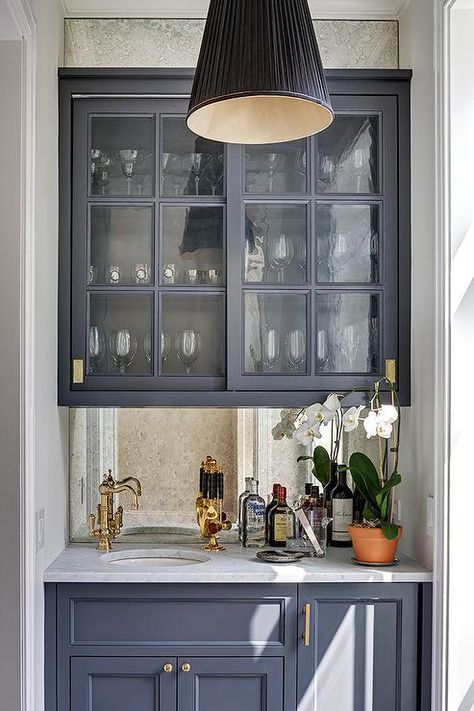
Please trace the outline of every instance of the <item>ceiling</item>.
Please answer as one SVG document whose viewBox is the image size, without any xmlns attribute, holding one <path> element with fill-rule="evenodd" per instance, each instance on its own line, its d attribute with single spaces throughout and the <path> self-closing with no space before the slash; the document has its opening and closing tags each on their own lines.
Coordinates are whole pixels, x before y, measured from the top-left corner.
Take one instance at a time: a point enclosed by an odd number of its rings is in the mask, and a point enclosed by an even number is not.
<svg viewBox="0 0 474 711">
<path fill-rule="evenodd" d="M 73 17 L 144 17 L 167 18 L 205 18 L 210 0 L 63 0 L 66 16 Z M 309 0 L 312 13 L 315 18 L 324 19 L 396 19 L 402 15 L 411 0 Z"/>
</svg>

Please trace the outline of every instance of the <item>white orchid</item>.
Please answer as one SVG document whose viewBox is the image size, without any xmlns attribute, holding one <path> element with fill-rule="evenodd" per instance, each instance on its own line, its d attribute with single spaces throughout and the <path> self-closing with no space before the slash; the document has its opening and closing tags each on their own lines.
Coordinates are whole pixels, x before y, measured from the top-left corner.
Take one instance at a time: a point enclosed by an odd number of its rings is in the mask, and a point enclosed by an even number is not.
<svg viewBox="0 0 474 711">
<path fill-rule="evenodd" d="M 377 413 L 372 409 L 367 416 L 364 421 L 364 428 L 366 432 L 367 440 L 377 435 Z"/>
<path fill-rule="evenodd" d="M 393 428 L 392 424 L 383 422 L 378 422 L 377 425 L 377 435 L 385 439 L 390 439 L 392 432 Z"/>
<path fill-rule="evenodd" d="M 295 431 L 294 436 L 298 441 L 305 445 L 310 445 L 316 439 L 321 438 L 320 428 L 320 424 L 314 423 L 305 422 Z"/>
<path fill-rule="evenodd" d="M 398 413 L 395 407 L 387 405 L 375 410 L 371 410 L 364 422 L 364 426 L 368 439 L 378 435 L 378 436 L 388 440 L 391 437 L 393 429 L 393 422 L 395 422 L 398 417 Z"/>
<path fill-rule="evenodd" d="M 285 431 L 283 427 L 282 422 L 280 422 L 276 424 L 271 431 L 271 432 L 273 439 L 278 440 L 282 440 L 285 436 Z"/>
<path fill-rule="evenodd" d="M 398 418 L 398 413 L 397 408 L 393 405 L 382 405 L 378 411 L 378 422 L 392 425 Z"/>
<path fill-rule="evenodd" d="M 347 433 L 353 431 L 358 428 L 361 413 L 365 408 L 362 406 L 354 407 L 351 407 L 344 413 L 342 421 L 343 422 L 344 430 Z"/>
<path fill-rule="evenodd" d="M 326 400 L 323 405 L 326 409 L 332 412 L 336 413 L 336 411 L 340 409 L 341 405 L 339 396 L 335 394 L 330 394 Z"/>
<path fill-rule="evenodd" d="M 307 408 L 306 413 L 309 422 L 316 422 L 319 426 L 323 424 L 327 424 L 333 420 L 336 414 L 336 412 L 327 408 L 324 404 L 317 403 Z"/>
</svg>

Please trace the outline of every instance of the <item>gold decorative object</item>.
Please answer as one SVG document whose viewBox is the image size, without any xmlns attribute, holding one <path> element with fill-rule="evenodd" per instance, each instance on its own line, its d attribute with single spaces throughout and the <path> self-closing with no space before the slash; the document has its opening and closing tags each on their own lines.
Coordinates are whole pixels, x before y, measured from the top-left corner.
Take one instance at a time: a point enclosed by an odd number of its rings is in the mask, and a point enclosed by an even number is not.
<svg viewBox="0 0 474 711">
<path fill-rule="evenodd" d="M 224 474 L 219 468 L 216 460 L 209 455 L 201 464 L 200 475 L 200 490 L 196 502 L 197 521 L 202 539 L 208 539 L 208 543 L 203 547 L 205 551 L 216 552 L 225 549 L 218 542 L 218 534 L 223 530 L 230 530 L 232 526 L 223 510 L 224 482 Z"/>
<path fill-rule="evenodd" d="M 98 505 L 97 516 L 99 527 L 95 529 L 96 517 L 92 512 L 89 517 L 89 535 L 98 539 L 97 549 L 109 552 L 112 547 L 112 541 L 118 536 L 123 525 L 123 507 L 119 506 L 114 514 L 113 507 L 113 496 L 124 491 L 129 491 L 132 495 L 132 509 L 137 510 L 139 506 L 138 497 L 141 496 L 141 485 L 138 479 L 134 477 L 128 477 L 121 481 L 116 481 L 112 475 L 112 470 L 109 469 L 102 482 L 99 487 L 100 501 Z"/>
</svg>

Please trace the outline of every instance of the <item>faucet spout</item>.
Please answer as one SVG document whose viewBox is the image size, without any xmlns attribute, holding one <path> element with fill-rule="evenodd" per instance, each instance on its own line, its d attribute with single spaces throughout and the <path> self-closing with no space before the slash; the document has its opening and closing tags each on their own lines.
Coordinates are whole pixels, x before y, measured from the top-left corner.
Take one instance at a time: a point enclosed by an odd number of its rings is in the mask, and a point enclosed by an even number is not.
<svg viewBox="0 0 474 711">
<path fill-rule="evenodd" d="M 98 549 L 108 551 L 111 549 L 111 542 L 119 535 L 122 525 L 123 509 L 120 505 L 114 513 L 113 495 L 126 491 L 130 493 L 132 498 L 132 509 L 136 511 L 139 507 L 139 497 L 142 493 L 140 481 L 135 477 L 129 477 L 121 481 L 116 481 L 113 476 L 110 469 L 99 486 L 100 500 L 98 508 L 98 518 L 99 526 L 95 529 L 95 516 L 90 516 L 90 535 L 98 539 Z"/>
</svg>

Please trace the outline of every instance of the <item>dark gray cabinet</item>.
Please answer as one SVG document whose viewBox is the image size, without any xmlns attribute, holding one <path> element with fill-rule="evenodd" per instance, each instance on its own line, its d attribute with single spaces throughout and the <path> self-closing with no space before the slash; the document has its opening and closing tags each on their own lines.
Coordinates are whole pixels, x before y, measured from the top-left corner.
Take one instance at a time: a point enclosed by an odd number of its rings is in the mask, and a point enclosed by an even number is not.
<svg viewBox="0 0 474 711">
<path fill-rule="evenodd" d="M 395 361 L 401 403 L 410 403 L 410 193 L 409 78 L 408 71 L 328 71 L 328 80 L 337 119 L 325 133 L 295 142 L 260 146 L 228 146 L 197 137 L 186 128 L 185 117 L 192 76 L 190 71 L 61 70 L 61 201 L 59 355 L 59 403 L 69 405 L 300 405 L 313 402 L 317 393 L 363 387 L 386 372 L 387 361 Z"/>
<path fill-rule="evenodd" d="M 315 711 L 323 708 L 344 711 L 430 711 L 430 585 L 413 583 L 331 584 L 196 584 L 191 586 L 167 584 L 109 584 L 46 584 L 46 708 L 50 711 L 97 711 L 105 707 L 125 711 L 132 707 L 145 711 L 201 711 L 220 706 L 233 711 Z"/>
</svg>

